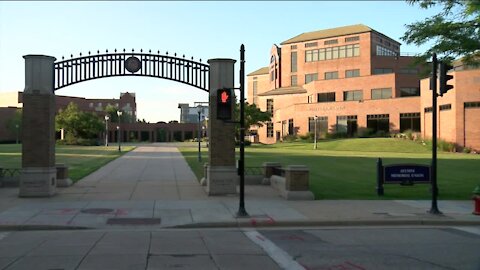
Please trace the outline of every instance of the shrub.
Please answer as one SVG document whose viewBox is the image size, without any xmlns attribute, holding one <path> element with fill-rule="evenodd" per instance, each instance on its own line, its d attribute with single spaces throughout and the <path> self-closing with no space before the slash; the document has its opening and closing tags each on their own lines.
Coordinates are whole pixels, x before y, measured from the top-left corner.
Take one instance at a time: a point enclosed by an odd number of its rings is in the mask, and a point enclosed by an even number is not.
<svg viewBox="0 0 480 270">
<path fill-rule="evenodd" d="M 293 142 L 297 140 L 298 139 L 296 135 L 287 135 L 283 137 L 283 141 L 288 142 Z"/>
<path fill-rule="evenodd" d="M 365 128 L 361 127 L 363 128 L 359 128 L 357 132 L 357 136 L 360 138 L 368 138 L 372 136 L 373 132 L 373 130 L 369 128 Z"/>
<path fill-rule="evenodd" d="M 472 151 L 473 150 L 469 147 L 464 147 L 466 148 L 463 148 L 462 152 L 465 153 L 471 153 Z"/>
<path fill-rule="evenodd" d="M 348 136 L 346 132 L 334 132 L 330 133 L 327 133 L 325 137 L 327 138 L 325 139 L 334 139 L 343 138 L 347 138 Z"/>
<path fill-rule="evenodd" d="M 300 135 L 299 137 L 302 141 L 309 142 L 313 142 L 314 140 L 315 134 L 311 132 L 309 132 L 304 135 Z M 317 139 L 321 138 L 320 137 L 318 133 L 317 135 Z"/>
</svg>

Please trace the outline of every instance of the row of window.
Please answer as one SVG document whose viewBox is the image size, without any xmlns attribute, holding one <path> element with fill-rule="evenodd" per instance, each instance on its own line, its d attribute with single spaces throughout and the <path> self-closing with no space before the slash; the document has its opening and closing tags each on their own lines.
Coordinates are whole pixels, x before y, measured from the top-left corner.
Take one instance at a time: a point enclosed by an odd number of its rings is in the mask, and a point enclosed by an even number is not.
<svg viewBox="0 0 480 270">
<path fill-rule="evenodd" d="M 358 69 L 355 69 L 351 70 L 346 70 L 345 72 L 345 76 L 346 78 L 355 77 L 359 77 L 360 75 L 360 70 Z M 305 84 L 307 84 L 313 81 L 317 81 L 318 79 L 318 73 L 313 73 L 309 74 L 305 74 Z M 337 79 L 339 78 L 338 71 L 332 71 L 330 72 L 325 72 L 324 75 L 324 79 L 327 80 L 333 79 Z M 298 80 L 297 75 L 292 75 L 291 78 L 291 86 L 297 86 L 298 84 Z"/>
<path fill-rule="evenodd" d="M 359 44 L 354 44 L 350 45 L 346 45 L 319 49 L 313 50 L 309 50 L 305 51 L 305 62 L 310 62 L 328 60 L 342 58 L 355 57 L 360 55 L 360 48 Z"/>
<path fill-rule="evenodd" d="M 373 134 L 381 131 L 388 133 L 390 130 L 389 114 L 375 114 L 371 115 L 367 115 L 367 127 Z M 343 133 L 352 136 L 358 131 L 357 119 L 357 115 L 347 115 L 345 116 L 337 116 L 335 128 L 336 132 Z M 415 112 L 413 113 L 400 113 L 400 133 L 409 130 L 419 132 L 421 131 L 420 118 L 420 112 Z M 317 134 L 326 134 L 329 129 L 327 116 L 315 117 L 308 117 L 308 132 L 317 132 Z M 270 121 L 267 125 L 267 137 L 273 137 L 273 123 Z M 294 134 L 294 124 L 293 119 L 289 119 L 288 124 L 288 134 Z"/>
<path fill-rule="evenodd" d="M 397 56 L 398 54 L 398 53 L 394 51 L 379 45 L 376 45 L 376 55 L 379 56 Z"/>
<path fill-rule="evenodd" d="M 440 105 L 439 108 L 440 111 L 451 110 L 451 104 L 447 104 L 443 105 Z M 425 109 L 424 107 L 424 112 L 427 113 L 431 113 L 433 110 L 433 108 L 431 107 L 426 107 Z M 466 102 L 465 105 L 467 104 Z"/>
<path fill-rule="evenodd" d="M 353 37 L 349 37 L 345 38 L 345 42 L 352 42 L 357 41 L 360 39 L 359 36 L 351 36 Z M 318 46 L 318 42 L 316 41 L 314 42 L 309 42 L 304 44 L 305 48 L 313 47 L 317 47 Z M 338 44 L 338 39 L 331 39 L 333 40 L 328 40 L 324 41 L 324 45 L 327 45 Z M 297 49 L 297 46 L 292 44 L 291 49 Z"/>
<path fill-rule="evenodd" d="M 377 89 L 371 89 L 371 100 L 380 99 L 387 99 L 392 97 L 392 88 L 381 88 Z M 343 101 L 354 101 L 363 100 L 363 90 L 350 90 L 343 92 Z M 327 92 L 325 93 L 317 93 L 317 103 L 324 102 L 336 102 L 335 92 Z M 400 88 L 400 97 L 419 96 L 420 93 L 418 88 Z M 310 99 L 306 102 L 313 103 L 313 100 Z"/>
</svg>

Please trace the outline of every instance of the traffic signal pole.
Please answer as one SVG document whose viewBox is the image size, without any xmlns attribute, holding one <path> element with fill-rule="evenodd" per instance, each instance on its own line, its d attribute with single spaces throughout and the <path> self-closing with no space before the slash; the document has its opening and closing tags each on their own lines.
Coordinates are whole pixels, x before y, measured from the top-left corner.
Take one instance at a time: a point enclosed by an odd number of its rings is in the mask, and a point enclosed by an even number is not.
<svg viewBox="0 0 480 270">
<path fill-rule="evenodd" d="M 245 66 L 245 48 L 242 43 L 240 50 L 240 152 L 239 167 L 240 185 L 240 189 L 239 208 L 237 213 L 237 217 L 247 217 L 249 216 L 245 209 L 244 191 L 245 181 L 245 169 L 244 171 L 245 159 L 244 151 L 245 143 L 245 118 L 244 113 L 245 115 L 244 109 L 245 111 L 244 105 L 245 91 L 244 87 L 245 83 L 245 74 L 244 70 Z"/>
<path fill-rule="evenodd" d="M 438 210 L 437 199 L 438 195 L 437 176 L 437 95 L 437 69 L 438 65 L 436 53 L 433 53 L 432 60 L 432 75 L 430 79 L 430 87 L 432 91 L 432 152 L 431 173 L 432 197 L 431 208 L 428 212 L 432 214 L 443 214 Z"/>
</svg>

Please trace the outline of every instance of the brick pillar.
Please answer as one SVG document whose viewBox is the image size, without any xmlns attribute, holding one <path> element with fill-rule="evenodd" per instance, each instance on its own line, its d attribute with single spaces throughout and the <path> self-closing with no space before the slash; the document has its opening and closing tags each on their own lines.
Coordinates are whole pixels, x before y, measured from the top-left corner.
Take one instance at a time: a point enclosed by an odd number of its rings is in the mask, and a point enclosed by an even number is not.
<svg viewBox="0 0 480 270">
<path fill-rule="evenodd" d="M 234 65 L 236 61 L 232 59 L 211 59 L 207 62 L 210 64 L 209 85 L 210 85 L 209 100 L 209 123 L 208 127 L 209 141 L 209 163 L 207 177 L 207 191 L 209 195 L 236 194 L 236 189 L 237 173 L 235 163 L 235 153 L 234 124 L 225 122 L 221 120 L 217 120 L 216 90 L 222 88 L 234 88 Z"/>
<path fill-rule="evenodd" d="M 24 55 L 25 63 L 25 87 L 23 95 L 22 160 L 22 170 L 20 179 L 19 194 L 20 197 L 40 197 L 53 196 L 56 191 L 55 143 L 55 112 L 54 75 L 54 57 L 39 55 Z"/>
</svg>

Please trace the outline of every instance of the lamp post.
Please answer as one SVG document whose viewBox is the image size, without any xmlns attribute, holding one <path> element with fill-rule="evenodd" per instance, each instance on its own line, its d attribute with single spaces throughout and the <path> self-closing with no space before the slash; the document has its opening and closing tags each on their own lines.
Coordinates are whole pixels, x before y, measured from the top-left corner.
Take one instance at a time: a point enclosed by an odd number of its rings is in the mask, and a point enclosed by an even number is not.
<svg viewBox="0 0 480 270">
<path fill-rule="evenodd" d="M 208 149 L 209 145 L 208 129 L 208 122 L 209 118 L 207 117 L 205 117 L 205 126 L 204 124 L 205 130 L 206 146 Z"/>
<path fill-rule="evenodd" d="M 109 116 L 107 115 L 105 115 L 105 146 L 108 147 L 108 124 Z"/>
<path fill-rule="evenodd" d="M 16 144 L 20 143 L 19 142 L 19 124 L 17 124 L 15 125 L 16 131 Z"/>
<path fill-rule="evenodd" d="M 118 151 L 121 152 L 121 129 L 120 131 L 121 120 L 122 112 L 121 111 L 117 111 L 118 121 L 117 132 L 118 130 Z"/>
<path fill-rule="evenodd" d="M 314 117 L 314 149 L 317 149 L 317 120 L 318 118 L 316 114 Z"/>
<path fill-rule="evenodd" d="M 200 163 L 202 159 L 201 154 L 201 112 L 202 108 L 201 105 L 199 105 L 197 106 L 198 120 L 198 130 L 197 134 L 198 140 L 198 160 Z"/>
</svg>

